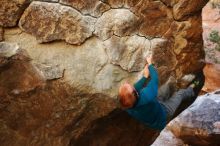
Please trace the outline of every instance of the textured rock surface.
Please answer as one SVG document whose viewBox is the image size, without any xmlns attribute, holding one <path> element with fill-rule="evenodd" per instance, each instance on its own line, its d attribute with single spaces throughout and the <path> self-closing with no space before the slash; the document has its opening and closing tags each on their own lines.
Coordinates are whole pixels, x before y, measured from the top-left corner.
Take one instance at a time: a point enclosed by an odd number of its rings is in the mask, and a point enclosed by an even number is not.
<svg viewBox="0 0 220 146">
<path fill-rule="evenodd" d="M 106 48 L 106 52 L 109 57 L 110 61 L 114 64 L 120 65 L 124 70 L 133 71 L 141 71 L 144 67 L 145 63 L 145 59 L 148 55 L 152 53 L 157 45 L 158 44 L 163 44 L 161 43 L 165 41 L 162 39 L 156 39 L 158 40 L 157 42 L 154 40 L 149 40 L 143 37 L 142 37 L 136 35 L 129 37 L 120 37 L 114 36 L 110 39 L 104 42 L 104 44 Z M 154 46 L 152 46 L 152 43 L 155 42 Z"/>
<path fill-rule="evenodd" d="M 91 37 L 93 30 L 94 32 L 94 27 L 95 19 L 91 17 L 83 16 L 80 13 L 73 9 L 59 4 L 43 2 L 32 2 L 31 4 L 26 10 L 21 19 L 19 23 L 19 25 L 22 29 L 35 36 L 39 42 L 48 42 L 56 40 L 64 40 L 69 43 L 72 44 L 80 44 L 84 42 L 87 38 Z"/>
<path fill-rule="evenodd" d="M 12 1 L 5 0 L 1 0 L 0 3 L 0 26 L 7 27 L 12 27 L 17 25 L 17 23 L 26 7 L 27 7 L 31 0 L 10 0 Z"/>
<path fill-rule="evenodd" d="M 138 18 L 132 12 L 127 9 L 113 9 L 106 12 L 97 20 L 95 28 L 95 34 L 100 38 L 103 40 L 109 39 L 112 35 L 121 36 L 131 35 L 131 34 L 135 33 L 138 29 Z"/>
<path fill-rule="evenodd" d="M 175 0 L 173 0 L 177 2 L 175 3 L 176 2 L 172 2 L 176 4 L 173 6 L 173 10 L 174 18 L 178 20 L 183 19 L 185 18 L 183 17 L 188 17 L 193 14 L 196 13 L 201 13 L 201 9 L 205 6 L 208 1 L 209 0 L 179 0 L 178 2 Z"/>
<path fill-rule="evenodd" d="M 126 113 L 119 110 L 112 110 L 116 108 L 116 103 L 114 99 L 104 94 L 97 93 L 95 94 L 88 93 L 87 90 L 74 88 L 65 83 L 63 79 L 45 82 L 44 76 L 32 63 L 26 51 L 19 48 L 16 44 L 0 43 L 0 128 L 0 140 L 2 146 L 33 145 L 50 145 L 54 146 L 73 145 L 98 145 L 102 144 L 107 145 L 127 145 L 127 139 L 130 139 L 129 143 L 132 145 L 141 144 L 148 144 L 152 142 L 158 134 L 158 132 L 148 129 L 127 115 Z M 129 124 L 131 128 L 128 131 L 127 127 Z M 124 124 L 125 120 L 128 125 Z M 118 144 L 114 142 L 117 140 Z"/>
<path fill-rule="evenodd" d="M 1 71 L 1 104 L 0 129 L 0 142 L 4 145 L 115 145 L 149 145 L 158 133 L 147 129 L 121 111 L 116 110 L 115 100 L 119 85 L 126 81 L 133 83 L 142 75 L 141 71 L 145 65 L 144 57 L 153 53 L 153 59 L 158 70 L 161 85 L 172 75 L 178 80 L 178 85 L 181 86 L 182 78 L 192 76 L 194 72 L 202 69 L 203 64 L 200 60 L 204 59 L 201 19 L 200 12 L 204 1 L 198 1 L 197 5 L 190 1 L 165 0 L 161 1 L 145 0 L 61 0 L 42 0 L 32 2 L 24 12 L 19 22 L 19 28 L 5 28 L 5 42 L 16 43 L 30 55 L 14 55 L 8 58 L 3 57 L 1 61 L 2 66 Z M 190 3 L 194 5 L 188 7 Z"/>
<path fill-rule="evenodd" d="M 205 80 L 205 84 L 203 88 L 204 91 L 208 92 L 212 92 L 220 88 L 220 66 L 219 64 L 215 64 L 207 63 L 204 69 L 204 73 L 206 78 Z"/>
<path fill-rule="evenodd" d="M 159 146 L 162 144 L 165 146 L 182 145 L 186 144 L 191 145 L 211 145 L 215 146 L 220 145 L 219 136 L 220 138 L 220 112 L 219 114 L 220 108 L 220 90 L 215 92 L 211 93 L 198 97 L 196 101 L 187 109 L 177 117 L 168 124 L 166 128 L 162 131 L 160 135 L 157 139 L 152 145 L 153 146 Z"/>
<path fill-rule="evenodd" d="M 80 44 L 85 42 L 89 37 L 97 35 L 96 36 L 103 41 L 112 42 L 112 37 L 118 36 L 122 41 L 124 37 L 135 37 L 136 35 L 145 37 L 149 41 L 154 38 L 158 38 L 168 40 L 168 42 L 158 46 L 154 49 L 150 48 L 155 56 L 154 58 L 160 72 L 167 79 L 171 72 L 176 75 L 177 79 L 181 79 L 184 75 L 190 74 L 202 68 L 204 64 L 198 61 L 204 58 L 202 38 L 202 32 L 200 12 L 206 1 L 198 1 L 200 6 L 194 4 L 190 5 L 191 1 L 127 1 L 114 0 L 104 1 L 78 1 L 64 0 L 57 3 L 33 2 L 25 12 L 20 21 L 20 27 L 25 31 L 37 37 L 40 42 L 45 42 L 57 40 L 64 40 L 69 43 L 74 44 Z M 135 63 L 131 63 L 129 68 L 129 62 L 124 63 L 126 59 L 121 56 L 121 60 L 117 59 L 117 64 L 115 58 L 110 57 L 111 63 L 119 65 L 124 69 L 130 71 L 138 71 L 144 66 L 139 64 L 140 58 L 136 58 Z M 105 10 L 104 10 L 94 18 L 94 12 L 100 8 L 99 5 L 105 5 L 111 7 Z M 63 14 L 65 9 L 66 10 L 73 12 L 67 16 Z M 79 19 L 70 17 L 75 14 L 80 17 Z M 115 52 L 115 48 L 111 48 L 110 53 Z M 174 16 L 178 17 L 178 21 L 173 20 Z M 132 53 L 127 58 L 133 58 Z M 81 14 L 73 9 L 77 9 Z M 65 23 L 61 23 L 64 18 Z M 37 21 L 40 25 L 36 25 Z M 133 46 L 130 44 L 128 48 Z M 86 4 L 91 3 L 91 6 Z M 184 16 L 184 21 L 181 20 Z M 189 59 L 193 56 L 194 59 Z M 50 10 L 49 12 L 45 10 Z"/>
<path fill-rule="evenodd" d="M 15 44 L 10 44 L 3 42 L 1 44 L 0 42 L 1 51 L 0 49 L 0 54 L 2 58 L 6 57 L 7 58 L 11 57 L 16 54 L 18 49 L 19 49 L 19 46 Z"/>
<path fill-rule="evenodd" d="M 218 1 L 211 1 L 213 2 L 211 3 L 210 1 L 203 9 L 202 14 L 203 29 L 204 49 L 206 53 L 206 61 L 213 63 L 220 64 L 220 50 L 219 52 L 216 48 L 215 50 L 216 44 L 211 42 L 210 39 L 210 34 L 212 31 L 216 31 L 220 32 L 220 17 L 219 12 L 220 14 L 220 10 L 218 7 L 214 8 L 213 8 L 212 4 L 213 3 L 215 3 L 217 4 L 215 5 L 220 4 Z"/>
<path fill-rule="evenodd" d="M 2 27 L 0 27 L 0 40 L 1 42 L 4 38 L 4 31 Z"/>
<path fill-rule="evenodd" d="M 164 4 L 172 8 L 174 19 L 179 20 L 181 20 L 189 18 L 190 16 L 195 14 L 196 13 L 201 13 L 201 9 L 205 6 L 208 1 L 209 0 L 161 0 Z"/>
<path fill-rule="evenodd" d="M 93 92 L 100 92 L 114 96 L 117 94 L 118 87 L 120 82 L 124 82 L 125 80 L 132 81 L 137 78 L 140 73 L 133 73 L 129 74 L 128 72 L 123 70 L 118 66 L 113 65 L 108 61 L 108 57 L 105 51 L 105 47 L 100 40 L 94 37 L 85 42 L 83 45 L 77 47 L 60 42 L 48 44 L 38 44 L 33 36 L 22 32 L 18 29 L 10 29 L 5 31 L 5 38 L 7 42 L 16 42 L 29 53 L 29 54 L 38 68 L 45 74 L 46 79 L 50 79 L 49 80 L 63 77 L 65 81 L 72 86 L 87 90 Z"/>
<path fill-rule="evenodd" d="M 106 4 L 99 0 L 93 0 L 85 1 L 79 0 L 81 1 L 73 0 L 60 0 L 60 3 L 71 6 L 72 7 L 78 10 L 85 15 L 90 15 L 96 17 L 101 16 L 103 13 L 104 12 L 110 9 L 110 6 Z"/>
<path fill-rule="evenodd" d="M 130 118 L 128 114 L 119 110 L 115 110 L 108 115 L 93 122 L 90 129 L 82 134 L 76 141 L 76 139 L 72 139 L 70 143 L 70 145 L 74 146 L 83 145 L 81 146 L 88 145 L 88 144 L 92 146 L 103 145 L 103 146 L 112 145 L 119 146 L 123 145 L 140 146 L 150 145 L 155 139 L 158 136 L 159 132 L 155 131 L 137 123 L 137 122 Z"/>
<path fill-rule="evenodd" d="M 182 78 L 185 75 L 190 74 L 202 68 L 204 64 L 198 61 L 204 58 L 204 53 L 203 49 L 201 20 L 200 11 L 202 7 L 191 6 L 193 10 L 190 10 L 190 15 L 186 12 L 179 9 L 181 16 L 186 16 L 183 21 L 174 21 L 172 12 L 174 6 L 178 4 L 183 9 L 190 4 L 185 1 L 181 1 L 181 3 L 164 1 L 112 1 L 93 1 L 93 2 L 88 9 L 87 1 L 64 1 L 64 0 L 59 3 L 33 2 L 25 12 L 20 21 L 20 27 L 25 31 L 37 37 L 39 42 L 48 42 L 56 40 L 64 40 L 71 44 L 79 44 L 84 43 L 89 37 L 96 36 L 100 39 L 107 42 L 112 42 L 112 37 L 118 36 L 122 41 L 124 37 L 133 38 L 137 35 L 145 37 L 147 42 L 154 38 L 157 38 L 167 40 L 167 42 L 158 44 L 155 48 L 151 47 L 147 52 L 153 53 L 155 62 L 156 63 L 161 75 L 163 76 L 162 83 L 168 78 L 170 73 L 173 72 L 178 80 Z M 140 71 L 144 64 L 140 64 L 142 57 L 136 57 L 132 54 L 129 54 L 128 58 L 134 58 L 128 63 L 124 57 L 116 58 L 109 57 L 112 64 L 121 65 L 119 66 L 128 71 Z M 98 9 L 97 5 L 108 5 L 114 9 L 104 9 L 102 15 L 97 15 L 94 19 L 92 12 Z M 133 47 L 136 42 L 132 42 L 126 48 L 129 53 L 129 48 Z M 108 55 L 115 52 L 115 47 L 108 51 Z M 202 6 L 206 1 L 201 1 L 199 4 Z M 66 12 L 70 10 L 71 14 Z M 75 9 L 82 13 L 80 14 Z M 85 13 L 84 10 L 88 10 Z M 72 17 L 73 14 L 76 17 Z M 84 16 L 81 14 L 88 15 Z"/>
<path fill-rule="evenodd" d="M 20 50 L 18 45 L 14 44 L 9 44 L 2 42 L 0 44 L 0 72 L 1 72 L 0 77 L 0 86 L 1 98 L 6 97 L 4 93 L 13 94 L 15 95 L 29 92 L 42 85 L 44 80 L 42 76 L 37 72 L 36 68 L 33 67 L 29 64 L 24 64 L 24 62 L 30 62 L 30 58 L 21 50 Z M 3 100 L 4 102 L 4 99 L 0 99 Z"/>
<path fill-rule="evenodd" d="M 140 25 L 140 32 L 139 32 L 141 35 L 153 37 L 161 37 L 168 31 L 173 20 L 172 11 L 167 7 L 160 1 L 145 1 L 141 0 L 134 8 L 131 9 L 139 16 L 140 16 L 140 21 L 142 22 Z"/>
<path fill-rule="evenodd" d="M 220 73 L 220 51 L 216 49 L 216 44 L 211 42 L 210 39 L 210 33 L 215 30 L 216 31 L 220 32 L 220 17 L 219 12 L 220 14 L 220 10 L 218 7 L 214 8 L 212 4 L 213 2 L 215 5 L 219 5 L 220 4 L 219 1 L 214 0 L 212 1 L 211 1 L 204 7 L 202 12 L 203 24 L 203 29 L 204 49 L 206 53 L 206 62 L 208 62 L 206 65 L 205 69 L 204 67 L 204 72 L 206 76 L 206 80 L 205 84 L 203 88 L 204 91 L 209 92 L 215 91 L 215 90 L 220 88 L 220 77 L 219 79 Z"/>
</svg>

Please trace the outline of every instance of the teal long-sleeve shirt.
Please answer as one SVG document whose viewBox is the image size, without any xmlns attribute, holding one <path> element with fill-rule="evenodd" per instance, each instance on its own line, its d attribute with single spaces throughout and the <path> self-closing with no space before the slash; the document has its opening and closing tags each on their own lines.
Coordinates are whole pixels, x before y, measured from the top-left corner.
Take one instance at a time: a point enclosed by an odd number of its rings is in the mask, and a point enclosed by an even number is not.
<svg viewBox="0 0 220 146">
<path fill-rule="evenodd" d="M 129 114 L 130 115 L 139 121 L 143 123 L 149 127 L 154 129 L 161 130 L 165 127 L 166 123 L 166 113 L 164 109 L 158 101 L 157 99 L 158 85 L 158 75 L 156 69 L 151 65 L 149 66 L 150 76 L 151 78 L 148 84 L 145 87 L 144 85 L 147 79 L 148 78 L 142 77 L 136 84 L 135 82 L 134 87 L 138 93 L 138 98 L 134 106 L 133 107 L 126 110 Z"/>
</svg>

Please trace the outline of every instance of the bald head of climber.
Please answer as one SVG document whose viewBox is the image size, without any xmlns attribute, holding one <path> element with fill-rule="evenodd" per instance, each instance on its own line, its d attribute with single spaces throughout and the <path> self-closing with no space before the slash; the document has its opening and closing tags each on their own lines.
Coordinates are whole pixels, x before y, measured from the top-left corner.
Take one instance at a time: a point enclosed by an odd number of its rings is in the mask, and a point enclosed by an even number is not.
<svg viewBox="0 0 220 146">
<path fill-rule="evenodd" d="M 121 86 L 119 89 L 119 94 L 118 96 L 120 104 L 122 108 L 130 108 L 134 106 L 132 105 L 134 105 L 136 101 L 138 96 L 137 97 L 136 91 L 133 86 L 128 83 L 126 83 L 122 85 Z"/>
</svg>

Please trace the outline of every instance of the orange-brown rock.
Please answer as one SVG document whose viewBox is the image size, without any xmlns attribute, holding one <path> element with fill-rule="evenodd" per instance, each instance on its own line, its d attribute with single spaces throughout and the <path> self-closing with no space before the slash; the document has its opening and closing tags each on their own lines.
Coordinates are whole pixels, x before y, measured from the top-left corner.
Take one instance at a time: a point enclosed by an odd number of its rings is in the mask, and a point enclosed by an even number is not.
<svg viewBox="0 0 220 146">
<path fill-rule="evenodd" d="M 178 20 L 184 19 L 186 17 L 190 17 L 188 16 L 193 15 L 197 13 L 201 13 L 202 8 L 207 4 L 208 0 L 180 0 L 176 3 L 176 0 L 174 0 L 175 5 L 173 7 L 173 14 L 175 19 Z"/>
<path fill-rule="evenodd" d="M 208 1 L 209 0 L 161 0 L 165 5 L 171 8 L 173 12 L 173 16 L 175 20 L 182 21 L 198 13 L 201 13 L 202 8 L 205 6 Z"/>
<path fill-rule="evenodd" d="M 205 84 L 203 88 L 204 91 L 208 92 L 212 92 L 220 88 L 220 65 L 218 64 L 207 63 L 204 69 L 205 79 Z"/>
<path fill-rule="evenodd" d="M 179 60 L 177 65 L 178 67 L 177 71 L 183 72 L 184 74 L 188 74 L 191 72 L 195 72 L 202 69 L 204 67 L 204 63 L 205 53 L 203 49 L 202 31 L 202 27 L 200 24 L 202 23 L 201 18 L 200 16 L 192 16 L 187 23 L 183 24 L 184 29 L 180 31 L 181 36 L 177 36 L 175 43 L 178 42 L 174 49 L 178 56 L 177 59 Z M 187 43 L 186 41 L 187 39 Z"/>
<path fill-rule="evenodd" d="M 68 5 L 80 11 L 82 14 L 89 15 L 96 17 L 97 17 L 101 16 L 104 12 L 110 9 L 110 6 L 104 3 L 100 0 L 91 0 L 87 1 L 77 0 L 60 0 L 60 3 L 63 4 Z"/>
<path fill-rule="evenodd" d="M 5 0 L 1 0 L 0 3 L 0 26 L 7 27 L 12 27 L 17 25 L 17 23 L 21 16 L 23 12 L 30 2 L 30 0 L 10 0 L 12 1 Z"/>
<path fill-rule="evenodd" d="M 116 8 L 122 8 L 123 7 L 128 8 L 136 6 L 141 0 L 100 0 L 110 5 L 111 7 Z"/>
<path fill-rule="evenodd" d="M 173 20 L 173 18 L 171 10 L 167 7 L 162 2 L 158 1 L 141 1 L 133 8 L 132 8 L 135 14 L 137 14 L 140 18 L 142 22 L 140 26 L 140 32 L 138 32 L 142 35 L 152 37 L 162 37 L 168 30 Z"/>
<path fill-rule="evenodd" d="M 15 95 L 23 93 L 27 93 L 33 90 L 38 87 L 43 85 L 44 79 L 37 71 L 34 67 L 29 64 L 30 60 L 31 59 L 27 56 L 25 51 L 19 49 L 18 45 L 14 44 L 10 44 L 2 42 L 0 44 L 0 73 L 1 71 L 0 78 L 0 91 L 2 95 L 0 96 L 5 97 L 3 93 L 13 94 Z"/>
<path fill-rule="evenodd" d="M 176 4 L 177 4 L 179 0 L 160 0 L 166 5 L 172 7 Z"/>
<path fill-rule="evenodd" d="M 1 26 L 0 29 L 0 41 L 4 40 L 4 30 Z"/>
</svg>

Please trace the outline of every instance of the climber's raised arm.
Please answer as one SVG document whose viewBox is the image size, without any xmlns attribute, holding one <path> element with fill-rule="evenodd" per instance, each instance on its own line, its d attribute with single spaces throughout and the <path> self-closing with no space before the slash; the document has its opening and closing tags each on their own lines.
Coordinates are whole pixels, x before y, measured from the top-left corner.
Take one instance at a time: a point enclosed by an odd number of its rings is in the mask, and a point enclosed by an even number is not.
<svg viewBox="0 0 220 146">
<path fill-rule="evenodd" d="M 139 91 L 144 88 L 145 86 L 146 88 L 147 82 L 147 77 L 148 79 L 150 72 L 149 74 L 148 64 L 147 64 L 144 69 L 143 75 L 142 78 L 135 83 L 134 86 L 137 92 L 141 92 Z"/>
</svg>

